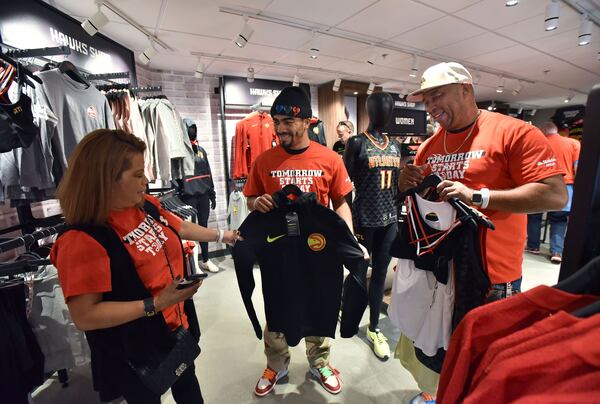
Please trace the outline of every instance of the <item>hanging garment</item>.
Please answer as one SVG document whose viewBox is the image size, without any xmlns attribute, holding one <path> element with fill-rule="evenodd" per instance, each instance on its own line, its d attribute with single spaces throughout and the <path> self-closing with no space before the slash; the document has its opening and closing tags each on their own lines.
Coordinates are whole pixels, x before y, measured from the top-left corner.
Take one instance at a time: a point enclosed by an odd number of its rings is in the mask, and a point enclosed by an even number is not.
<svg viewBox="0 0 600 404">
<path fill-rule="evenodd" d="M 247 199 L 241 191 L 235 190 L 230 193 L 227 214 L 228 220 L 229 218 L 230 229 L 235 230 L 239 228 L 249 214 L 250 213 L 247 206 Z"/>
<path fill-rule="evenodd" d="M 92 85 L 86 85 L 73 80 L 67 75 L 62 73 L 57 69 L 53 69 L 35 73 L 42 79 L 43 84 L 37 87 L 40 97 L 58 119 L 57 133 L 53 140 L 55 151 L 54 159 L 59 164 L 59 178 L 66 168 L 68 159 L 77 144 L 89 133 L 94 130 L 104 128 L 115 129 L 115 124 L 109 104 L 105 96 Z"/>
<path fill-rule="evenodd" d="M 579 309 L 593 303 L 600 298 L 596 296 L 571 294 L 552 287 L 542 285 L 509 298 L 477 308 L 468 313 L 453 333 L 442 369 L 436 402 L 443 403 L 454 403 L 463 401 L 481 362 L 489 346 L 496 341 L 528 327 L 537 321 L 541 320 L 562 310 L 569 312 Z"/>
<path fill-rule="evenodd" d="M 77 329 L 69 313 L 58 277 L 57 269 L 49 264 L 35 274 L 36 280 L 33 287 L 33 300 L 31 314 L 28 320 L 44 355 L 44 373 L 52 373 L 61 369 L 68 369 L 89 363 L 91 359 L 90 352 L 84 333 Z"/>
<path fill-rule="evenodd" d="M 392 289 L 391 302 L 387 312 L 391 321 L 405 335 L 414 341 L 414 346 L 420 349 L 428 356 L 434 356 L 439 348 L 447 349 L 452 329 L 452 318 L 454 307 L 454 277 L 450 262 L 441 255 L 437 255 L 437 262 L 441 264 L 433 268 L 421 269 L 413 259 L 400 258 L 396 268 Z M 433 249 L 447 237 L 458 224 L 455 210 L 447 203 L 437 203 L 424 200 L 418 194 L 415 198 L 407 197 L 407 208 L 408 214 L 407 225 L 413 234 L 418 234 L 416 228 L 420 222 L 424 222 L 438 233 L 436 239 L 437 243 L 417 240 L 416 255 L 419 256 L 429 249 Z M 436 216 L 437 220 L 430 220 L 427 215 Z M 416 218 L 417 213 L 421 218 Z M 413 207 L 414 202 L 417 206 Z"/>
<path fill-rule="evenodd" d="M 272 148 L 279 144 L 279 140 L 275 132 L 273 120 L 269 114 L 265 112 L 253 112 L 247 117 L 237 123 L 233 147 L 235 159 L 233 165 L 233 171 L 232 178 L 246 178 L 254 161 L 264 151 Z"/>
<path fill-rule="evenodd" d="M 365 132 L 358 135 L 361 139 L 361 150 L 352 170 L 352 179 L 356 191 L 352 207 L 354 227 L 383 227 L 398 221 L 397 207 L 398 203 L 398 176 L 400 168 L 400 146 L 396 141 L 384 135 L 384 143 L 380 144 L 369 133 Z"/>
<path fill-rule="evenodd" d="M 1 400 L 6 403 L 25 404 L 29 402 L 27 396 L 35 387 L 43 383 L 44 365 L 44 357 L 26 317 L 26 295 L 23 284 L 12 287 L 0 287 L 0 384 Z"/>
<path fill-rule="evenodd" d="M 343 220 L 333 211 L 319 204 L 314 193 L 304 193 L 292 203 L 282 191 L 274 194 L 278 208 L 265 214 L 255 211 L 250 214 L 239 229 L 244 241 L 236 244 L 233 250 L 233 255 L 238 283 L 246 309 L 258 338 L 262 338 L 262 331 L 251 298 L 254 285 L 252 267 L 257 260 L 261 271 L 264 306 L 269 331 L 282 332 L 290 346 L 296 346 L 304 336 L 324 336 L 334 337 L 342 295 L 343 265 L 351 271 L 353 282 L 362 283 L 361 276 L 354 277 L 365 265 L 362 250 Z M 362 291 L 366 301 L 366 289 L 363 282 Z M 345 302 L 343 316 L 347 310 Z"/>
<path fill-rule="evenodd" d="M 324 123 L 316 117 L 311 118 L 308 130 L 308 135 L 311 140 L 317 142 L 323 146 L 327 146 L 327 142 L 326 140 Z"/>
<path fill-rule="evenodd" d="M 0 103 L 0 153 L 7 152 L 16 148 L 27 147 L 31 144 L 39 132 L 33 121 L 32 104 L 31 98 L 25 94 L 19 93 L 19 100 L 11 104 L 6 104 Z"/>
</svg>

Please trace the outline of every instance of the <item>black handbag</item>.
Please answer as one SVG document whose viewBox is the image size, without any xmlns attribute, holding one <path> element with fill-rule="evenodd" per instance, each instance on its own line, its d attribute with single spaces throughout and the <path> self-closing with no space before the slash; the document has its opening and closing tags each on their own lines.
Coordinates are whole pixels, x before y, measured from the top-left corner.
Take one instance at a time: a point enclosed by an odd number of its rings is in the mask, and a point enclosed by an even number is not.
<svg viewBox="0 0 600 404">
<path fill-rule="evenodd" d="M 188 330 L 181 326 L 174 332 L 175 344 L 167 355 L 159 365 L 152 368 L 146 366 L 137 368 L 130 364 L 136 374 L 145 386 L 152 391 L 160 395 L 164 394 L 178 379 L 188 368 L 192 366 L 195 359 L 200 353 L 200 347 Z"/>
<path fill-rule="evenodd" d="M 179 378 L 189 367 L 193 366 L 194 360 L 200 355 L 200 348 L 197 342 L 192 336 L 188 330 L 183 327 L 180 307 L 177 303 L 177 310 L 181 324 L 173 333 L 175 342 L 172 348 L 159 364 L 154 366 L 136 366 L 129 362 L 130 366 L 143 384 L 150 390 L 160 395 L 164 394 Z M 166 258 L 172 279 L 174 279 L 174 274 L 163 242 L 162 249 Z M 158 241 L 160 239 L 151 225 L 151 228 Z M 150 216 L 151 220 L 155 221 L 154 217 Z"/>
</svg>

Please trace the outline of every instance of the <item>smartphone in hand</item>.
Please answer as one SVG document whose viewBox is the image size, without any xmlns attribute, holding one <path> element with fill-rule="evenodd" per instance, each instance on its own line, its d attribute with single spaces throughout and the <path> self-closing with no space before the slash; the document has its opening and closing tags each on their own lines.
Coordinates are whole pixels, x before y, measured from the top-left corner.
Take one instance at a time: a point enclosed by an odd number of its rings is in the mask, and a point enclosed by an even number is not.
<svg viewBox="0 0 600 404">
<path fill-rule="evenodd" d="M 209 275 L 206 273 L 202 273 L 198 274 L 193 274 L 188 276 L 180 281 L 176 288 L 177 289 L 181 290 L 189 287 L 196 284 L 207 277 Z"/>
</svg>

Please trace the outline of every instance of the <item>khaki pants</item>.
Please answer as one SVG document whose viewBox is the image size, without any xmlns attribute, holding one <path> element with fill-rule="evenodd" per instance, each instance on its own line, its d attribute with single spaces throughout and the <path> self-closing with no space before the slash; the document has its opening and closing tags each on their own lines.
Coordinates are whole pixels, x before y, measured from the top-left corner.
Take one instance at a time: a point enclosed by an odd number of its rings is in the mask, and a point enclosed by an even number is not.
<svg viewBox="0 0 600 404">
<path fill-rule="evenodd" d="M 267 366 L 277 372 L 287 369 L 290 361 L 290 356 L 288 344 L 283 333 L 277 332 L 271 332 L 265 325 L 264 334 L 265 354 L 267 358 Z M 319 337 L 312 336 L 305 337 L 306 353 L 310 367 L 320 368 L 329 364 L 329 359 L 331 342 L 329 337 Z"/>
</svg>

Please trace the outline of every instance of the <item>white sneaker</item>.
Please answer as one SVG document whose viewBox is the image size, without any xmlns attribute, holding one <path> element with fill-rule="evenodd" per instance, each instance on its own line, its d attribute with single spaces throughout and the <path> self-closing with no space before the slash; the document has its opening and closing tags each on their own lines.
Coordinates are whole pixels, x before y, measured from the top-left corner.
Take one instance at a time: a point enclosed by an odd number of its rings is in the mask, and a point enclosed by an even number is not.
<svg viewBox="0 0 600 404">
<path fill-rule="evenodd" d="M 219 267 L 213 263 L 209 260 L 205 262 L 199 262 L 199 265 L 200 269 L 204 271 L 208 271 L 214 273 L 219 272 Z"/>
</svg>

